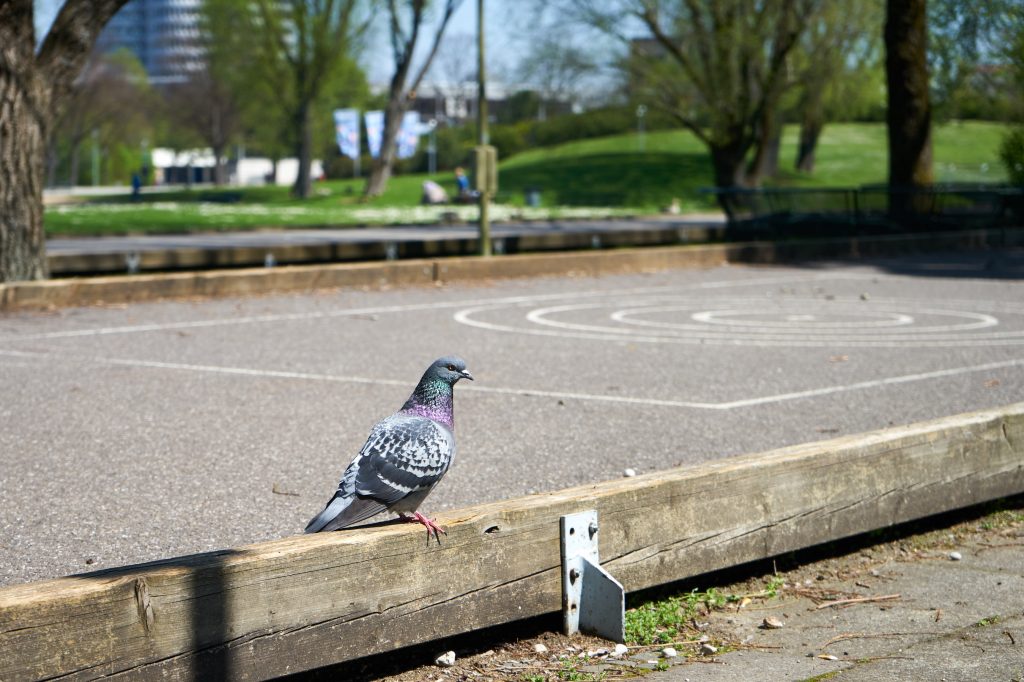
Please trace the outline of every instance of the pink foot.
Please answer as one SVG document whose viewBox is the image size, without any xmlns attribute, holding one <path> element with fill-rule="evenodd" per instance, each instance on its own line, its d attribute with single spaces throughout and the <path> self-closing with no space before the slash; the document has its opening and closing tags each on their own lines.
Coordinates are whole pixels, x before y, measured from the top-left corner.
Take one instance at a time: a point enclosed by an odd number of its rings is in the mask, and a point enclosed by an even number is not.
<svg viewBox="0 0 1024 682">
<path fill-rule="evenodd" d="M 409 522 L 415 522 L 420 523 L 426 527 L 428 538 L 428 543 L 431 536 L 435 537 L 440 546 L 440 542 L 439 533 L 447 535 L 446 531 L 432 520 L 424 516 L 418 512 L 414 512 L 411 517 L 403 513 L 398 516 L 403 520 Z"/>
</svg>

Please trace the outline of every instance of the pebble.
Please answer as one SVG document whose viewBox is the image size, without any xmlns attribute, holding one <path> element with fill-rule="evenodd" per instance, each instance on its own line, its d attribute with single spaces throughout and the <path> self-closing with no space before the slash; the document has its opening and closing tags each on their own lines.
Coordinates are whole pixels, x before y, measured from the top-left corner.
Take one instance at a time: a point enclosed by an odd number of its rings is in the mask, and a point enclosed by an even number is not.
<svg viewBox="0 0 1024 682">
<path fill-rule="evenodd" d="M 626 468 L 623 472 L 623 476 L 626 477 L 634 477 L 636 476 L 636 472 L 634 469 L 630 468 Z"/>
<path fill-rule="evenodd" d="M 784 623 L 779 619 L 773 616 L 770 616 L 763 619 L 762 624 L 763 629 L 778 629 L 784 627 Z"/>
<path fill-rule="evenodd" d="M 456 655 L 454 651 L 447 651 L 440 655 L 435 660 L 435 664 L 441 667 L 451 667 L 455 665 Z"/>
<path fill-rule="evenodd" d="M 623 656 L 628 653 L 629 649 L 626 645 L 620 643 L 615 645 L 614 649 L 611 655 L 614 657 L 619 657 Z"/>
<path fill-rule="evenodd" d="M 954 551 L 949 553 L 949 559 L 953 561 L 959 561 L 963 558 L 962 557 L 961 553 Z"/>
<path fill-rule="evenodd" d="M 548 647 L 542 643 L 538 643 L 533 645 L 533 649 L 535 653 L 542 654 L 548 652 Z"/>
<path fill-rule="evenodd" d="M 703 643 L 700 648 L 700 653 L 705 656 L 714 655 L 718 651 L 717 647 L 707 643 Z"/>
<path fill-rule="evenodd" d="M 678 654 L 675 648 L 671 647 L 666 647 L 661 650 L 662 655 L 667 658 L 672 658 L 677 657 Z"/>
</svg>

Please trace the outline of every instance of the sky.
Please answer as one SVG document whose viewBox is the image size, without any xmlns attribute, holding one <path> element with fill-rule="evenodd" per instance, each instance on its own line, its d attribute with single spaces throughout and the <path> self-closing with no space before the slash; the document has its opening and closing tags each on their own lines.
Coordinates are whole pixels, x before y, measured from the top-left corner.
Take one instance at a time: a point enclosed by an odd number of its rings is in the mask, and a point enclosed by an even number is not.
<svg viewBox="0 0 1024 682">
<path fill-rule="evenodd" d="M 513 22 L 509 21 L 514 11 L 513 6 L 523 7 L 524 3 L 519 0 L 485 0 L 485 33 L 489 69 L 492 62 L 501 65 L 501 70 L 509 70 L 516 61 L 513 45 Z M 386 81 L 390 75 L 389 71 L 391 67 L 388 42 L 384 32 L 379 30 L 366 63 L 371 81 Z M 446 36 L 461 35 L 472 35 L 475 39 L 477 28 L 477 0 L 462 0 L 446 31 Z M 37 43 L 41 42 L 65 0 L 34 0 Z M 476 53 L 475 46 L 467 57 L 475 63 Z M 425 53 L 427 41 L 422 39 L 420 54 Z"/>
<path fill-rule="evenodd" d="M 501 83 L 511 86 L 520 85 L 516 70 L 520 58 L 531 49 L 531 42 L 541 30 L 538 26 L 551 18 L 537 15 L 545 12 L 532 0 L 485 0 L 485 25 L 488 79 L 492 84 Z M 452 80 L 456 71 L 475 78 L 477 55 L 476 41 L 478 0 L 462 0 L 447 28 L 444 42 L 426 82 Z M 362 60 L 371 84 L 386 84 L 391 77 L 393 65 L 390 52 L 390 46 L 383 22 L 379 22 L 370 38 L 369 48 Z M 37 42 L 41 42 L 65 0 L 34 0 Z M 417 51 L 418 61 L 413 65 L 416 69 L 428 51 L 433 31 L 422 31 Z M 603 79 L 599 76 L 594 83 L 599 90 Z M 436 11 L 432 25 L 436 25 L 440 13 Z M 442 0 L 435 0 L 435 6 L 441 5 Z"/>
</svg>

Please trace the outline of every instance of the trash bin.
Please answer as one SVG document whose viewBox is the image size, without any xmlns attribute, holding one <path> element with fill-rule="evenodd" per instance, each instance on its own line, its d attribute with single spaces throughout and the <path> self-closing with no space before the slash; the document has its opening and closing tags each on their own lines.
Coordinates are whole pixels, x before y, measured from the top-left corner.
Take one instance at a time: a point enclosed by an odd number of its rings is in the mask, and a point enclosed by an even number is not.
<svg viewBox="0 0 1024 682">
<path fill-rule="evenodd" d="M 541 202 L 541 188 L 532 186 L 524 188 L 524 201 L 526 206 L 531 207 L 539 207 Z"/>
</svg>

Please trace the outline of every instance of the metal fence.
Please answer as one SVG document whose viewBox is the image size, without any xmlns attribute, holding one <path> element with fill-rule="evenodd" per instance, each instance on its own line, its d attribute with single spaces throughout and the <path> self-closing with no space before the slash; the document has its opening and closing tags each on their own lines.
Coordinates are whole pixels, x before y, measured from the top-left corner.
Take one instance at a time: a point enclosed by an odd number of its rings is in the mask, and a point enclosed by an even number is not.
<svg viewBox="0 0 1024 682">
<path fill-rule="evenodd" d="M 839 234 L 863 235 L 921 231 L 1024 227 L 1024 187 L 1003 185 L 958 185 L 935 185 L 928 188 L 893 188 L 886 186 L 865 186 L 858 188 L 780 189 L 717 188 L 707 191 L 716 196 L 727 216 L 734 236 L 746 238 L 757 237 L 774 238 L 824 236 Z"/>
</svg>

